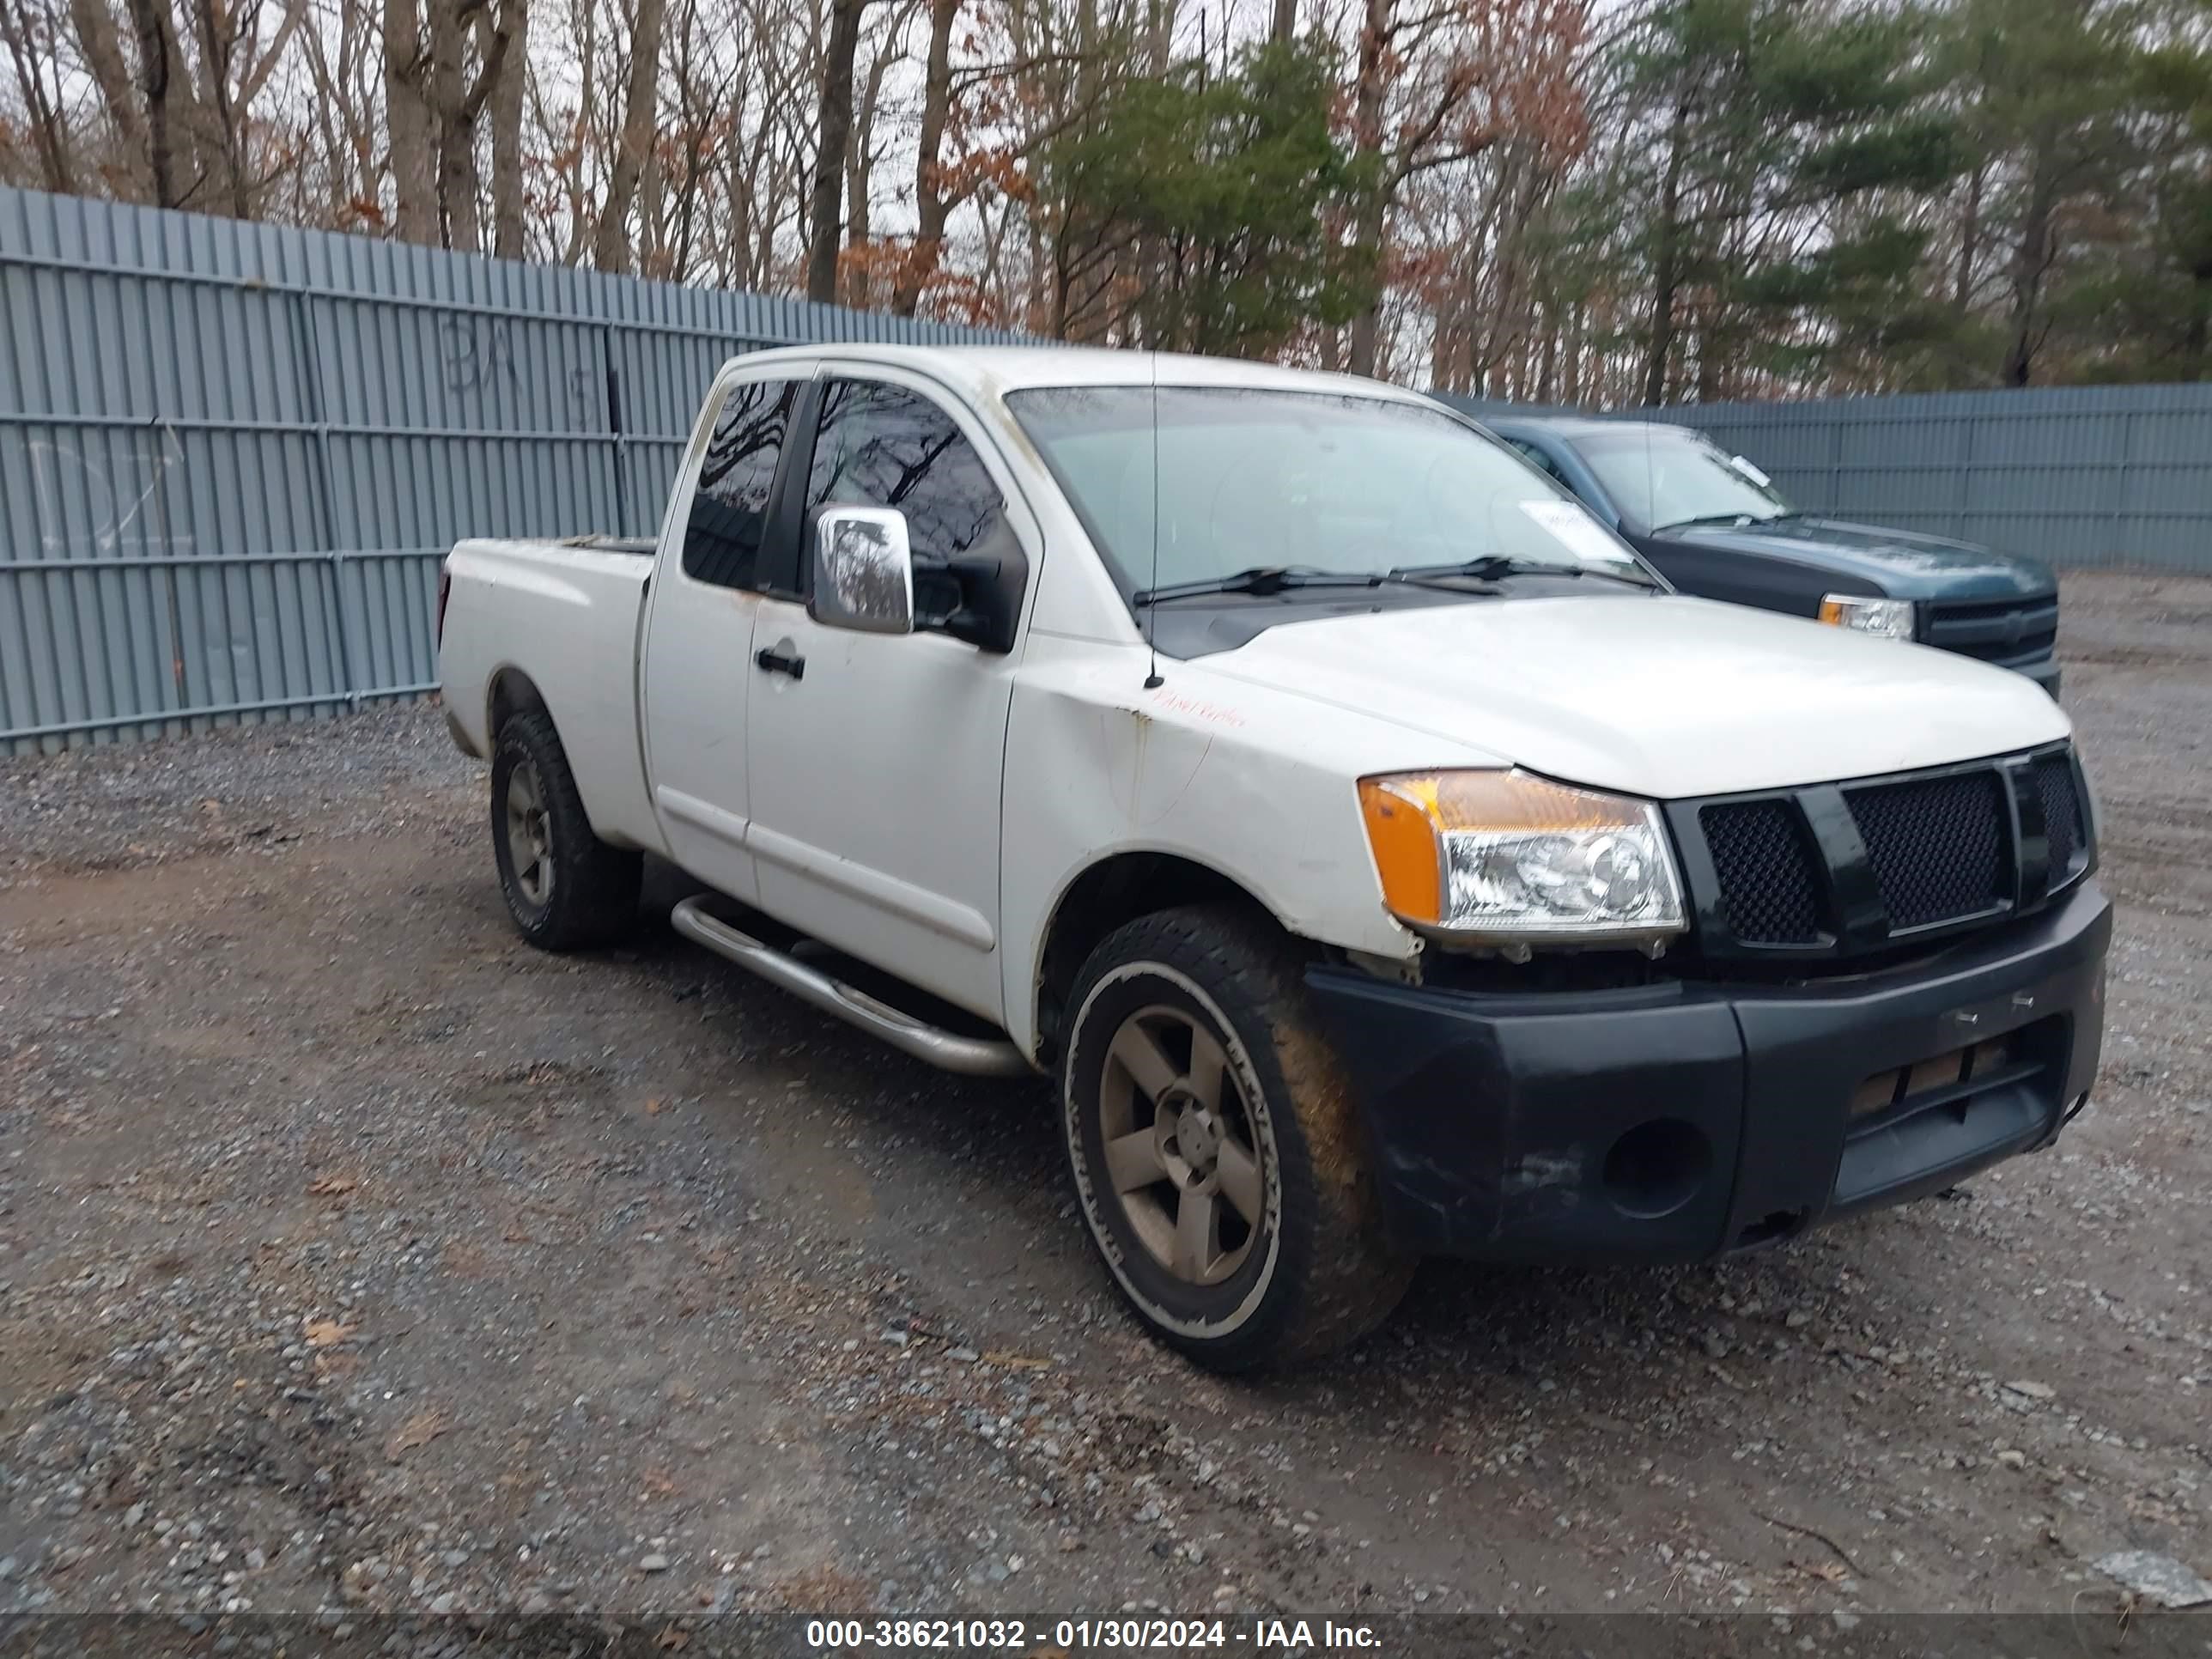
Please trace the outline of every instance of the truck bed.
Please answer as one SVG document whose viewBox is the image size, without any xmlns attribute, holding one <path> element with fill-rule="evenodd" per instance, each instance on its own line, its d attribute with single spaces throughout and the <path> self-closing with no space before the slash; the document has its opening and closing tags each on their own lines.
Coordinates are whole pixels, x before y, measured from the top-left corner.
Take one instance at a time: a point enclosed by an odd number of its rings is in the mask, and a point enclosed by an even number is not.
<svg viewBox="0 0 2212 1659">
<path fill-rule="evenodd" d="M 594 535 L 556 540 L 473 539 L 459 543 L 446 562 L 448 587 L 440 661 L 450 718 L 469 748 L 489 757 L 490 700 L 503 675 L 521 672 L 509 653 L 527 641 L 530 684 L 551 713 L 596 832 L 611 842 L 665 852 L 646 781 L 639 726 L 637 664 L 653 541 Z"/>
</svg>

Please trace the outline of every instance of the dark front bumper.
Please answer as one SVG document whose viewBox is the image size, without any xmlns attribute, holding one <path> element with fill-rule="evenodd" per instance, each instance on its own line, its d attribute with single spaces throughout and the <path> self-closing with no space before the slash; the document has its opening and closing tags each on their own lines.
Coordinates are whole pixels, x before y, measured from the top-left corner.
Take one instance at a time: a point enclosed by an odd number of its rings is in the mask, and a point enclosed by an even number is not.
<svg viewBox="0 0 2212 1659">
<path fill-rule="evenodd" d="M 1682 982 L 1626 990 L 1504 995 L 1396 986 L 1351 969 L 1315 968 L 1308 979 L 1358 1096 L 1391 1228 L 1407 1249 L 1426 1254 L 1515 1259 L 1600 1257 L 1697 1260 L 1788 1236 L 1824 1219 L 1916 1197 L 2054 1138 L 2094 1081 L 2100 1050 L 2110 904 L 2087 880 L 2067 899 L 1994 939 L 1897 969 L 1792 986 Z M 1853 1117 L 1851 1101 L 1869 1078 L 2009 1035 L 2018 1062 L 1929 1106 Z"/>
</svg>

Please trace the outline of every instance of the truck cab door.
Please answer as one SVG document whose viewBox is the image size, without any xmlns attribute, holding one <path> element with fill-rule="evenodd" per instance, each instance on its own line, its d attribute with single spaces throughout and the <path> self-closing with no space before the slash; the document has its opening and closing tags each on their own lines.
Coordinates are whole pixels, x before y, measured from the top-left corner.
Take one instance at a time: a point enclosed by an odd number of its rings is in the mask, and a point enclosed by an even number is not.
<svg viewBox="0 0 2212 1659">
<path fill-rule="evenodd" d="M 917 379 L 869 369 L 866 378 L 824 379 L 797 530 L 797 592 L 770 592 L 759 602 L 748 712 L 753 853 L 757 862 L 759 907 L 782 922 L 995 1023 L 1002 1023 L 1004 994 L 998 954 L 1002 769 L 1017 656 L 954 639 L 927 620 L 944 612 L 944 595 L 918 594 L 916 631 L 900 635 L 861 633 L 816 623 L 807 607 L 815 516 L 824 505 L 896 507 L 905 515 L 915 554 L 949 558 L 990 549 L 1026 563 L 1036 534 L 987 432 Z"/>
<path fill-rule="evenodd" d="M 746 848 L 750 793 L 747 753 L 747 705 L 756 689 L 751 645 L 764 586 L 775 572 L 790 568 L 792 524 L 774 511 L 799 405 L 811 389 L 807 381 L 739 373 L 720 382 L 709 398 L 702 443 L 696 437 L 679 471 L 657 559 L 644 638 L 641 682 L 644 749 L 653 805 L 672 857 L 686 872 L 747 902 L 757 894 L 753 858 Z"/>
</svg>

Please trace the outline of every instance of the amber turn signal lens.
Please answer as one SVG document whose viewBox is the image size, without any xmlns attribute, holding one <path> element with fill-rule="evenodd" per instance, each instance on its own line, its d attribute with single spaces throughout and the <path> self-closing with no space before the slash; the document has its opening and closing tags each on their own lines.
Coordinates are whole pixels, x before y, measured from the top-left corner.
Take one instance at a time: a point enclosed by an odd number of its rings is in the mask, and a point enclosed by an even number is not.
<svg viewBox="0 0 2212 1659">
<path fill-rule="evenodd" d="M 1376 864 L 1387 908 L 1406 921 L 1436 923 L 1443 915 L 1443 858 L 1430 803 L 1419 800 L 1406 783 L 1369 778 L 1359 783 L 1359 794 L 1370 848 Z"/>
</svg>

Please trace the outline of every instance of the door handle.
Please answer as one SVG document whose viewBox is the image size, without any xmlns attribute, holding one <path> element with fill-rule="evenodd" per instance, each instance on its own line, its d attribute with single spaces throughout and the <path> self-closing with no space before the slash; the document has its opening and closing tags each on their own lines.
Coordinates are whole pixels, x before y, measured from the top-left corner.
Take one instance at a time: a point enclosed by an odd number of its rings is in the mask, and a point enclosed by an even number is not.
<svg viewBox="0 0 2212 1659">
<path fill-rule="evenodd" d="M 788 652 L 763 647 L 755 653 L 756 665 L 763 672 L 784 673 L 795 681 L 803 680 L 805 665 L 805 659 L 794 652 Z"/>
</svg>

